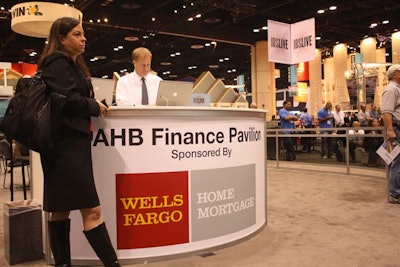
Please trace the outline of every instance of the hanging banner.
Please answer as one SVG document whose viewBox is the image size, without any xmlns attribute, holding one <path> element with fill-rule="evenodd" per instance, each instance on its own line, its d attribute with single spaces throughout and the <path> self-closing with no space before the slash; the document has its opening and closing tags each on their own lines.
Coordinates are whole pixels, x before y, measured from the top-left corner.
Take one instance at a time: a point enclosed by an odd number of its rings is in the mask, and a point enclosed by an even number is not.
<svg viewBox="0 0 400 267">
<path fill-rule="evenodd" d="M 292 65 L 288 68 L 289 74 L 288 76 L 289 78 L 290 85 L 294 86 L 297 85 L 297 66 L 295 65 Z"/>
<path fill-rule="evenodd" d="M 365 77 L 365 87 L 366 103 L 369 104 L 373 104 L 374 102 L 375 91 L 377 82 L 377 76 L 372 76 L 368 77 Z"/>
<path fill-rule="evenodd" d="M 11 9 L 11 29 L 17 33 L 28 36 L 42 38 L 47 38 L 52 24 L 55 20 L 61 17 L 72 17 L 82 21 L 82 12 L 72 7 L 63 4 L 44 2 L 25 2 L 14 5 Z"/>
<path fill-rule="evenodd" d="M 303 62 L 311 61 L 315 60 L 315 48 L 316 50 L 315 41 L 315 18 L 310 18 L 312 19 L 305 20 L 291 25 L 291 40 L 292 44 L 291 55 L 291 64 L 295 64 Z"/>
<path fill-rule="evenodd" d="M 306 103 L 307 101 L 307 94 L 308 84 L 304 82 L 298 82 L 297 89 L 297 94 L 294 98 L 294 102 L 301 102 Z"/>
<path fill-rule="evenodd" d="M 268 20 L 268 60 L 272 62 L 277 62 L 287 64 L 291 64 L 290 43 L 290 24 L 287 24 L 270 20 Z"/>
<path fill-rule="evenodd" d="M 297 64 L 297 70 L 296 72 L 297 76 L 297 80 L 301 82 L 308 82 L 309 80 L 309 62 L 304 62 Z"/>
<path fill-rule="evenodd" d="M 268 61 L 286 64 L 295 64 L 315 60 L 315 19 L 311 18 L 294 24 L 287 24 L 270 20 L 267 21 L 268 25 Z"/>
<path fill-rule="evenodd" d="M 358 93 L 357 82 L 355 78 L 351 78 L 353 79 L 346 79 L 346 81 L 348 92 L 350 103 L 351 106 L 357 106 L 358 98 Z"/>
</svg>

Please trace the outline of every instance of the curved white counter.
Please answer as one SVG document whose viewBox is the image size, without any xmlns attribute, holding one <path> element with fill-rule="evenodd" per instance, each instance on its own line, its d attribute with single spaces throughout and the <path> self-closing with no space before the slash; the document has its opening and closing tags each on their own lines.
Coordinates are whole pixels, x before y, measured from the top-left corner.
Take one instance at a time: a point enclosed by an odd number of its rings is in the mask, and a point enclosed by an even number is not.
<svg viewBox="0 0 400 267">
<path fill-rule="evenodd" d="M 229 245 L 252 235 L 262 229 L 266 222 L 265 124 L 265 112 L 261 110 L 188 107 L 146 107 L 120 108 L 116 107 L 105 117 L 93 118 L 94 132 L 92 152 L 96 184 L 102 207 L 103 216 L 110 234 L 112 242 L 122 263 L 138 263 L 175 257 L 182 255 Z M 82 224 L 79 212 L 74 211 L 72 215 L 71 246 L 73 264 L 87 264 L 98 260 L 82 233 Z"/>
</svg>

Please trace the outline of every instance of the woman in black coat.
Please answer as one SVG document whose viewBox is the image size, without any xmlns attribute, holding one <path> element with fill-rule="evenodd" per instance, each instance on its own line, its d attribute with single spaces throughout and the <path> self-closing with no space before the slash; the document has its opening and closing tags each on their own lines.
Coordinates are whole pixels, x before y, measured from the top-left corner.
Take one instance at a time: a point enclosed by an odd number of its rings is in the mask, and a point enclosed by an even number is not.
<svg viewBox="0 0 400 267">
<path fill-rule="evenodd" d="M 38 66 L 42 71 L 42 77 L 52 92 L 58 96 L 56 106 L 61 118 L 61 128 L 54 149 L 40 155 L 44 174 L 44 196 L 43 209 L 51 214 L 48 224 L 51 248 L 54 256 L 56 266 L 71 266 L 69 237 L 70 227 L 69 215 L 71 210 L 80 210 L 83 219 L 84 233 L 92 247 L 105 266 L 119 266 L 116 254 L 101 216 L 101 210 L 93 176 L 91 152 L 91 116 L 99 116 L 108 112 L 108 108 L 99 101 L 95 100 L 89 72 L 81 56 L 84 51 L 86 40 L 81 22 L 73 18 L 64 17 L 55 21 L 51 28 L 48 43 L 45 47 Z"/>
</svg>

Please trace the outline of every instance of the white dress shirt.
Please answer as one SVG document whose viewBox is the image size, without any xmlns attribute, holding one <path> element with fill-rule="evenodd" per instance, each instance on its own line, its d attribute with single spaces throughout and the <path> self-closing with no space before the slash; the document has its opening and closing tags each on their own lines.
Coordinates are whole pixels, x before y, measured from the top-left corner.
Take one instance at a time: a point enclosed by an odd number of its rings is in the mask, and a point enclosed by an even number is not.
<svg viewBox="0 0 400 267">
<path fill-rule="evenodd" d="M 344 123 L 344 113 L 342 111 L 336 112 L 338 111 L 334 111 L 333 114 L 333 115 L 335 122 L 335 126 L 340 126 L 344 125 L 345 121 Z"/>
<path fill-rule="evenodd" d="M 140 76 L 134 71 L 120 78 L 117 84 L 116 89 L 116 104 L 119 106 L 140 106 L 142 102 L 142 81 Z M 159 86 L 159 84 L 162 79 L 156 75 L 150 73 L 144 77 L 147 88 L 149 105 L 155 105 Z"/>
</svg>

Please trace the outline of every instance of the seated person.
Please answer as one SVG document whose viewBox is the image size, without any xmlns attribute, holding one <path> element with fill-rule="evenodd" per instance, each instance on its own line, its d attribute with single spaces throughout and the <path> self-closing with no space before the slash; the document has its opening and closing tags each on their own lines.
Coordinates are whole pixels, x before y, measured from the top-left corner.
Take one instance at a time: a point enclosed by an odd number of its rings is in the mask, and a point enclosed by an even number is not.
<svg viewBox="0 0 400 267">
<path fill-rule="evenodd" d="M 356 148 L 359 147 L 363 147 L 364 139 L 364 130 L 362 129 L 360 129 L 361 123 L 358 121 L 354 121 L 352 125 L 353 125 L 353 129 L 350 129 L 349 132 L 349 147 L 350 161 L 352 162 L 356 162 L 355 151 Z"/>
<path fill-rule="evenodd" d="M 376 166 L 377 165 L 378 155 L 376 151 L 384 141 L 383 137 L 365 137 L 364 142 L 364 148 L 368 153 L 368 161 L 367 166 L 372 167 Z M 378 127 L 379 123 L 377 119 L 373 118 L 368 121 L 367 127 Z M 383 132 L 376 130 L 366 130 L 365 133 L 368 134 L 380 134 Z"/>
</svg>

